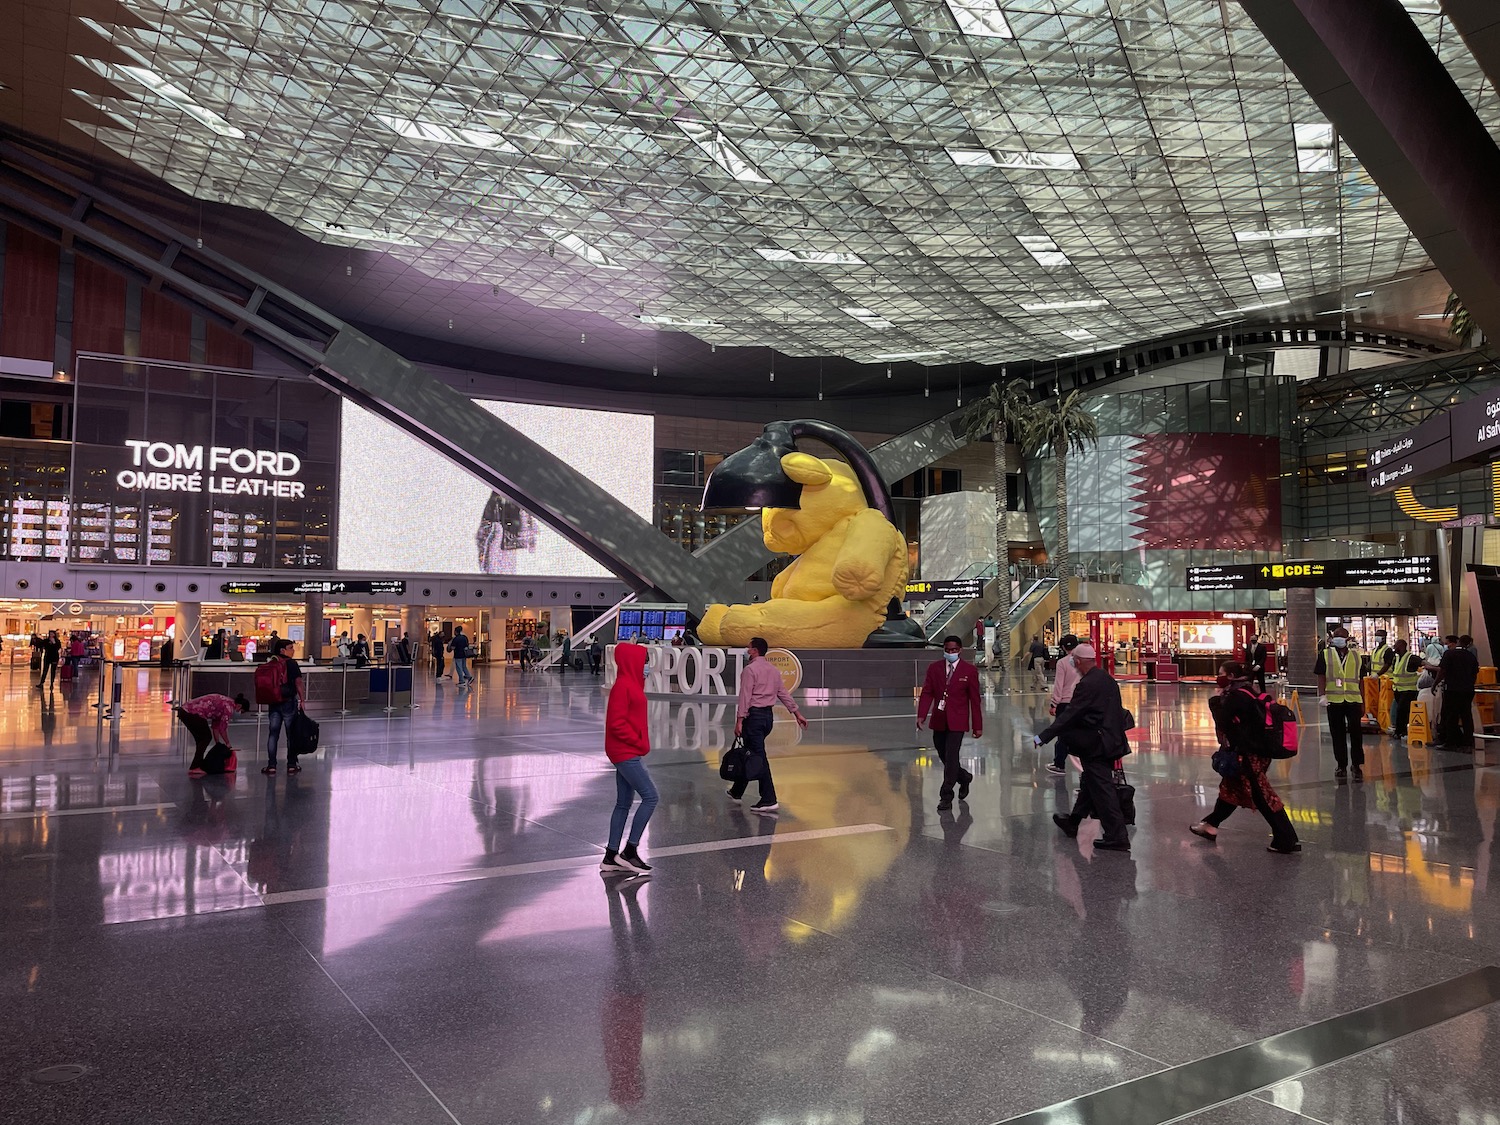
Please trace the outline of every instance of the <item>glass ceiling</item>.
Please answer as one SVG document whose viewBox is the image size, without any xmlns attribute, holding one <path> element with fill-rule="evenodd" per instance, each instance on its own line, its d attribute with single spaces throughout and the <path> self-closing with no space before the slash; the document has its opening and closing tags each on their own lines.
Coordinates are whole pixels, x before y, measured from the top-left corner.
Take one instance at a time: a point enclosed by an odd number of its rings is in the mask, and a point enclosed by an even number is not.
<svg viewBox="0 0 1500 1125">
<path fill-rule="evenodd" d="M 687 331 L 707 341 L 861 360 L 920 354 L 927 363 L 1045 358 L 1103 349 L 1422 269 L 1427 256 L 1237 4 L 1194 0 L 731 0 L 520 3 L 495 0 L 131 0 L 138 27 L 82 21 L 100 36 L 85 64 L 108 80 L 109 97 L 78 93 L 103 114 L 98 125 L 73 122 L 112 149 L 193 196 L 260 209 L 327 243 L 378 248 L 434 276 L 498 286 L 541 306 L 601 313 L 624 323 Z M 1488 123 L 1497 118 L 1493 93 L 1441 14 L 1407 5 Z"/>
</svg>

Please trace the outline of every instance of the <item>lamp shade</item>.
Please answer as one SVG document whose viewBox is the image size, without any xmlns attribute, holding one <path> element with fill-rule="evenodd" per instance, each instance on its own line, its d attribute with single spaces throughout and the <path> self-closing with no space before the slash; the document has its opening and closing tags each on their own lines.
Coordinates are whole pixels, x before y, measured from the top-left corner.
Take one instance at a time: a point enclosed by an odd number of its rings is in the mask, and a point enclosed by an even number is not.
<svg viewBox="0 0 1500 1125">
<path fill-rule="evenodd" d="M 701 507 L 705 511 L 720 511 L 771 508 L 799 508 L 802 486 L 788 477 L 781 466 L 781 458 L 797 449 L 788 423 L 776 422 L 766 426 L 762 434 L 748 446 L 727 457 L 716 466 L 706 482 Z"/>
</svg>

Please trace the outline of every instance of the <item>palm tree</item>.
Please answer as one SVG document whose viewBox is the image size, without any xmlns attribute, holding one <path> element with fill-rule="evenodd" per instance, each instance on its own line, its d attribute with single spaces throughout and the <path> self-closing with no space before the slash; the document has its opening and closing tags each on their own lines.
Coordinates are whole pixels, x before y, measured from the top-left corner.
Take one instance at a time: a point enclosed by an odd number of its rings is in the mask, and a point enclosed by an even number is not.
<svg viewBox="0 0 1500 1125">
<path fill-rule="evenodd" d="M 1008 435 L 1016 430 L 1027 413 L 1035 409 L 1027 390 L 1018 379 L 1004 384 L 992 384 L 987 393 L 971 405 L 962 422 L 967 441 L 979 441 L 989 437 L 993 442 L 995 493 L 995 542 L 998 582 L 1000 597 L 995 614 L 998 624 L 997 637 L 1000 647 L 1000 670 L 1002 691 L 1007 684 L 1012 660 L 1010 624 L 1012 601 L 1008 556 L 1009 548 L 1005 448 Z"/>
<path fill-rule="evenodd" d="M 1456 292 L 1451 292 L 1446 303 L 1444 313 L 1449 319 L 1448 333 L 1459 341 L 1461 345 L 1467 346 L 1477 326 L 1474 321 L 1471 314 Z"/>
<path fill-rule="evenodd" d="M 1057 555 L 1055 563 L 1059 595 L 1059 616 L 1062 632 L 1068 632 L 1071 611 L 1069 581 L 1070 576 L 1066 465 L 1069 452 L 1081 452 L 1098 444 L 1098 422 L 1083 407 L 1081 392 L 1074 390 L 1051 405 L 1037 404 L 1018 420 L 1016 434 L 1024 456 L 1035 455 L 1050 447 L 1056 467 Z"/>
</svg>

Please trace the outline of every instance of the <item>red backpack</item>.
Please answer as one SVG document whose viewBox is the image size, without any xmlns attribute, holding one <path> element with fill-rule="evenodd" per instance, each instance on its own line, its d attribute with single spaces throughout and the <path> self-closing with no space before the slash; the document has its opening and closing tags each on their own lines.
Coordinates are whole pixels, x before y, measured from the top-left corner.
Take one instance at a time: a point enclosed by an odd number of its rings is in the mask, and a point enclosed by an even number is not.
<svg viewBox="0 0 1500 1125">
<path fill-rule="evenodd" d="M 278 706 L 285 701 L 284 689 L 287 682 L 286 661 L 279 657 L 273 657 L 256 668 L 254 679 L 256 704 Z"/>
<path fill-rule="evenodd" d="M 1283 759 L 1295 757 L 1298 753 L 1299 731 L 1295 713 L 1287 706 L 1275 700 L 1267 694 L 1246 691 L 1260 706 L 1264 719 L 1264 729 L 1259 734 L 1258 741 L 1265 756 L 1272 759 Z"/>
</svg>

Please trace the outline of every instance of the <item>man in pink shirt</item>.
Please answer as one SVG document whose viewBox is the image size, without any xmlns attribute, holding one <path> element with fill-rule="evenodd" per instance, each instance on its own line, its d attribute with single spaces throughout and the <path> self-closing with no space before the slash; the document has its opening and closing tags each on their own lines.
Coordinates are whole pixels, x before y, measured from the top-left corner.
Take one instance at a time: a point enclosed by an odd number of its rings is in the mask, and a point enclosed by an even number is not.
<svg viewBox="0 0 1500 1125">
<path fill-rule="evenodd" d="M 765 638 L 751 638 L 748 647 L 749 662 L 740 670 L 735 735 L 742 738 L 747 757 L 745 778 L 734 783 L 728 794 L 732 800 L 741 800 L 750 780 L 758 780 L 760 798 L 751 810 L 770 814 L 779 808 L 765 747 L 765 739 L 775 725 L 772 707 L 778 701 L 789 710 L 799 725 L 805 729 L 809 724 L 784 686 L 780 672 L 765 659 L 769 647 Z"/>
<path fill-rule="evenodd" d="M 1079 645 L 1079 639 L 1071 633 L 1062 637 L 1059 643 L 1062 653 L 1056 665 L 1055 678 L 1049 702 L 1049 714 L 1059 717 L 1066 713 L 1081 675 L 1072 657 L 1073 650 Z M 1053 761 L 1046 766 L 1048 772 L 1061 775 L 1066 773 L 1066 759 L 1069 753 L 1065 738 L 1057 737 Z"/>
</svg>

